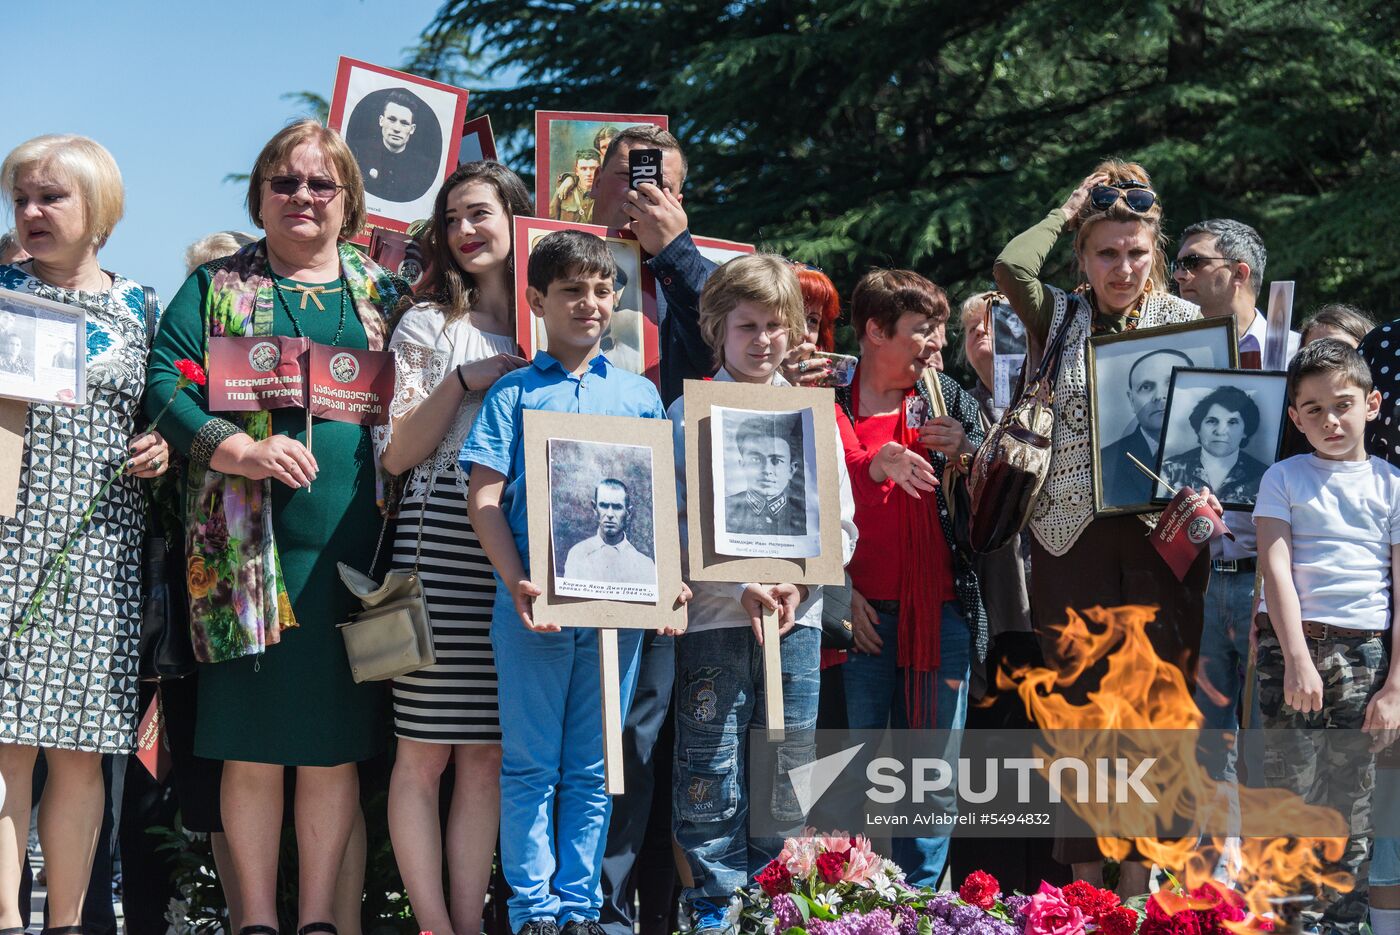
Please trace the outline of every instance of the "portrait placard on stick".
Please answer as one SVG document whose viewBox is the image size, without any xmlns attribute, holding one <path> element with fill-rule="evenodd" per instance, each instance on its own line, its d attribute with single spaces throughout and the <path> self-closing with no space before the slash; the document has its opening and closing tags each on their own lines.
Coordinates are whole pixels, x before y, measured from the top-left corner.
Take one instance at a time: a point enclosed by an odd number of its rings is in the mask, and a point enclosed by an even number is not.
<svg viewBox="0 0 1400 935">
<path fill-rule="evenodd" d="M 668 129 L 668 116 L 660 115 L 551 111 L 536 111 L 536 212 L 549 219 L 592 223 L 594 181 L 612 140 L 621 130 L 638 125 L 653 125 L 663 130 Z"/>
<path fill-rule="evenodd" d="M 309 339 L 282 336 L 240 337 L 215 336 L 208 339 L 208 398 L 211 411 L 250 411 L 289 408 L 303 408 L 307 405 L 306 360 L 312 343 Z"/>
<path fill-rule="evenodd" d="M 531 359 L 537 350 L 548 350 L 543 322 L 531 313 L 527 298 L 528 255 L 541 238 L 557 230 L 578 230 L 601 237 L 606 241 L 618 266 L 613 314 L 601 342 L 602 352 L 615 367 L 644 376 L 659 386 L 660 374 L 660 354 L 655 281 L 650 269 L 645 265 L 640 245 L 630 232 L 609 230 L 595 225 L 517 216 L 514 220 L 514 258 L 516 297 L 516 327 L 517 341 L 525 358 Z"/>
<path fill-rule="evenodd" d="M 535 622 L 599 629 L 605 769 L 609 794 L 623 792 L 622 726 L 617 629 L 683 628 L 687 625 L 686 607 L 676 602 L 682 587 L 671 423 L 661 419 L 644 419 L 529 410 L 524 413 L 524 444 L 529 524 L 531 581 L 542 591 L 532 604 Z"/>
</svg>

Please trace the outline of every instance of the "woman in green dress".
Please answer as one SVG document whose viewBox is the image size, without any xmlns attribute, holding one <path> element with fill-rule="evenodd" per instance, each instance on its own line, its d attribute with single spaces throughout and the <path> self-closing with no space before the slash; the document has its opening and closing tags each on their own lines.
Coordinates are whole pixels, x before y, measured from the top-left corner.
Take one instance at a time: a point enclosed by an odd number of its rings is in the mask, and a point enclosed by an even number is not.
<svg viewBox="0 0 1400 935">
<path fill-rule="evenodd" d="M 306 409 L 292 408 L 253 412 L 213 412 L 201 387 L 187 388 L 159 424 L 171 444 L 186 456 L 183 482 L 192 636 L 201 662 L 195 753 L 224 761 L 221 810 L 244 909 L 244 933 L 277 933 L 275 898 L 285 767 L 297 767 L 295 812 L 299 857 L 299 924 L 303 932 L 336 932 L 331 918 L 336 877 L 358 805 L 356 763 L 378 753 L 385 737 L 381 683 L 354 684 L 337 626 L 356 608 L 337 576 L 337 561 L 363 568 L 380 528 L 374 455 L 367 426 L 319 420 L 309 440 Z M 248 199 L 250 215 L 267 237 L 233 255 L 197 268 L 168 307 L 151 361 L 147 407 L 157 411 L 177 385 L 176 359 L 206 360 L 209 337 L 303 337 L 330 347 L 383 349 L 387 318 L 408 286 L 362 258 L 346 241 L 361 229 L 365 216 L 361 173 L 340 136 L 311 120 L 287 126 L 267 143 L 252 170 Z"/>
</svg>

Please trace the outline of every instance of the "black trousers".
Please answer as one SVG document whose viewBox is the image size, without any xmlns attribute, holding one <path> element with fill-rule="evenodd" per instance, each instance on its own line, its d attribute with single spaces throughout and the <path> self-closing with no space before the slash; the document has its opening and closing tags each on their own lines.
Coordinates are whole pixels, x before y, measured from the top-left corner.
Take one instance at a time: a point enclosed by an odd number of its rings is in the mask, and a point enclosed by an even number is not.
<svg viewBox="0 0 1400 935">
<path fill-rule="evenodd" d="M 603 899 L 599 921 L 609 935 L 632 935 L 637 918 L 633 903 L 634 894 L 641 894 L 641 935 L 664 935 L 674 929 L 668 923 L 675 904 L 677 880 L 671 843 L 671 779 L 673 723 L 669 711 L 675 672 L 675 638 L 648 633 L 644 640 L 635 696 L 624 727 L 625 793 L 614 799 L 601 871 Z"/>
</svg>

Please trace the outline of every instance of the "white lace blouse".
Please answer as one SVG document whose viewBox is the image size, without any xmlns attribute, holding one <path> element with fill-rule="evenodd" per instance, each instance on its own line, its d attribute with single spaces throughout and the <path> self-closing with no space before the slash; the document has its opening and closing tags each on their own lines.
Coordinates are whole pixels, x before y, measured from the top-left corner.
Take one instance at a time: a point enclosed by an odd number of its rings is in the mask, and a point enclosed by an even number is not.
<svg viewBox="0 0 1400 935">
<path fill-rule="evenodd" d="M 446 376 L 457 379 L 451 372 L 460 365 L 474 362 L 502 353 L 517 353 L 514 337 L 481 331 L 464 316 L 448 324 L 440 307 L 431 303 L 420 303 L 412 307 L 403 315 L 390 340 L 389 349 L 395 356 L 396 386 L 388 425 L 374 427 L 372 434 L 376 452 L 381 457 L 390 440 L 397 420 L 425 400 Z M 484 392 L 468 392 L 448 431 L 432 455 L 411 470 L 406 479 L 403 503 L 425 501 L 436 478 L 453 477 L 465 498 L 468 478 L 459 469 L 458 453 L 485 396 Z"/>
</svg>

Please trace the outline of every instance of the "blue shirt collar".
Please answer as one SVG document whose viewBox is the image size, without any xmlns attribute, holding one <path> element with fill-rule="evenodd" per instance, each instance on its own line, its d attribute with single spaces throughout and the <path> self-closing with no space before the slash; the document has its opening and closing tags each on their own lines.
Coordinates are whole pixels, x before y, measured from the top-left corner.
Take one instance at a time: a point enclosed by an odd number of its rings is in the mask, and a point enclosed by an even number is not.
<svg viewBox="0 0 1400 935">
<path fill-rule="evenodd" d="M 571 376 L 559 361 L 546 351 L 537 350 L 532 360 L 532 366 L 541 371 L 548 371 L 552 369 L 556 369 L 567 376 Z M 604 376 L 607 368 L 613 366 L 604 354 L 599 352 L 589 361 L 588 370 Z"/>
</svg>

